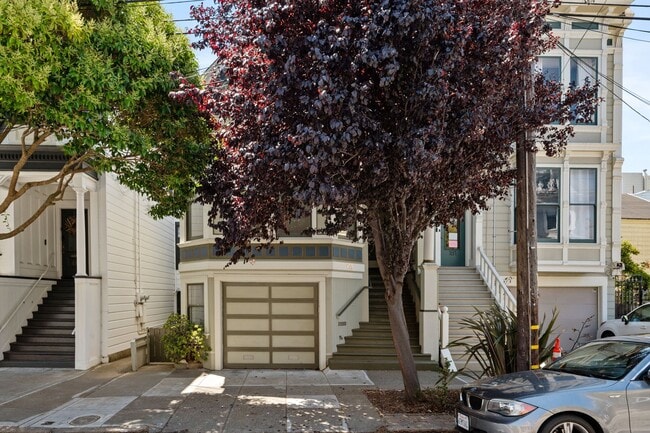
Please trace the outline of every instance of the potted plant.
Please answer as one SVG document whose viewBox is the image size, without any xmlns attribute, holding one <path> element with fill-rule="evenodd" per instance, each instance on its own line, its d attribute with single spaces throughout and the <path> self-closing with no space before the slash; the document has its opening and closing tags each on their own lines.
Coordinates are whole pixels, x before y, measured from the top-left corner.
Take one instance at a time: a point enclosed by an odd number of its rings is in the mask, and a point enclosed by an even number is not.
<svg viewBox="0 0 650 433">
<path fill-rule="evenodd" d="M 191 322 L 187 316 L 179 314 L 171 314 L 163 326 L 163 335 L 161 340 L 164 353 L 170 361 L 174 362 L 177 367 L 188 368 L 200 368 L 202 365 L 202 361 L 206 359 L 210 349 L 204 329 L 199 325 Z"/>
</svg>

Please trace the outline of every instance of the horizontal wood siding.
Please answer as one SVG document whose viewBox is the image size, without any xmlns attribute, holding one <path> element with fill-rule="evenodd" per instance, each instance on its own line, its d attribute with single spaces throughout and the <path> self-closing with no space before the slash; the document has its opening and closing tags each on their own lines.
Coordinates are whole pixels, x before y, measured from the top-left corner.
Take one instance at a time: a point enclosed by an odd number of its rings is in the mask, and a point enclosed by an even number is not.
<svg viewBox="0 0 650 433">
<path fill-rule="evenodd" d="M 107 179 L 106 198 L 106 282 L 108 298 L 106 325 L 107 350 L 109 354 L 128 348 L 130 340 L 143 335 L 147 327 L 160 327 L 173 311 L 175 287 L 175 227 L 174 220 L 170 218 L 155 220 L 148 215 L 149 203 L 145 198 L 120 185 L 112 177 Z M 144 303 L 144 320 L 141 324 L 136 316 L 136 307 L 135 302 L 139 296 L 149 296 Z"/>
</svg>

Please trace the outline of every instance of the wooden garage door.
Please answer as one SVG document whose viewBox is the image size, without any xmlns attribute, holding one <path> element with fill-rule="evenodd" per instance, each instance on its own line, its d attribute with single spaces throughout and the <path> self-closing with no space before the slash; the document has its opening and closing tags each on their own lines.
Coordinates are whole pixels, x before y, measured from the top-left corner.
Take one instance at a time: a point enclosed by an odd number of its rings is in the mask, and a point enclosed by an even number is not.
<svg viewBox="0 0 650 433">
<path fill-rule="evenodd" d="M 546 313 L 546 324 L 552 315 L 553 308 L 558 308 L 558 319 L 555 325 L 556 330 L 553 335 L 560 337 L 563 350 L 570 350 L 576 342 L 576 347 L 594 339 L 598 325 L 598 288 L 584 287 L 570 287 L 558 288 L 540 287 L 539 319 L 540 323 Z M 585 322 L 587 326 L 582 327 Z"/>
<path fill-rule="evenodd" d="M 317 368 L 318 364 L 317 286 L 292 284 L 254 285 L 231 284 L 224 287 L 224 365 L 228 368 Z"/>
</svg>

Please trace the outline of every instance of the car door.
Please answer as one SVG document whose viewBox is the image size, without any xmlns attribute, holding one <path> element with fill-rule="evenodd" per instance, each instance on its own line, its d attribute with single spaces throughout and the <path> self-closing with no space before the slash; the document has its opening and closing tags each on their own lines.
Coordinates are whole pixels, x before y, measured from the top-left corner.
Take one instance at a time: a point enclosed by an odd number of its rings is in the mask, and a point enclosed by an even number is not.
<svg viewBox="0 0 650 433">
<path fill-rule="evenodd" d="M 626 394 L 628 403 L 630 426 L 630 433 L 650 433 L 650 381 L 647 377 L 648 373 L 647 368 L 643 378 L 629 382 Z"/>
<path fill-rule="evenodd" d="M 627 315 L 628 321 L 629 322 L 621 327 L 621 335 L 634 335 L 650 333 L 650 304 L 646 304 L 634 310 Z"/>
</svg>

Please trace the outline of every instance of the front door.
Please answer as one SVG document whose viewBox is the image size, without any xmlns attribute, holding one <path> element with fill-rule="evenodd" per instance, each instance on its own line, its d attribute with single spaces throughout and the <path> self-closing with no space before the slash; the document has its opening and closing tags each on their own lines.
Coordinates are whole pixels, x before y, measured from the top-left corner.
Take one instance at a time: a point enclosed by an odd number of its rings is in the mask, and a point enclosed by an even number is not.
<svg viewBox="0 0 650 433">
<path fill-rule="evenodd" d="M 77 269 L 76 229 L 76 209 L 61 209 L 61 225 L 62 265 L 62 278 L 72 278 L 76 275 Z M 87 223 L 87 213 L 85 213 L 85 218 Z"/>
<path fill-rule="evenodd" d="M 463 219 L 457 220 L 456 219 L 442 226 L 442 240 L 441 263 L 442 266 L 465 266 L 465 234 L 464 221 Z"/>
</svg>

